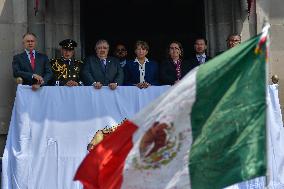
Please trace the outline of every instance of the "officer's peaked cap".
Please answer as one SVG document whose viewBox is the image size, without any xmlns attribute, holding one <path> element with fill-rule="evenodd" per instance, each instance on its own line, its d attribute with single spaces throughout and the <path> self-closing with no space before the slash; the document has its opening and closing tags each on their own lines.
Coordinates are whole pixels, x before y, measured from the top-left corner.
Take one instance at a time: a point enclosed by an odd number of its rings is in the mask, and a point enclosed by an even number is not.
<svg viewBox="0 0 284 189">
<path fill-rule="evenodd" d="M 75 47 L 77 47 L 77 44 L 74 40 L 70 39 L 66 39 L 62 41 L 58 44 L 62 47 L 62 48 L 70 50 L 74 50 Z"/>
</svg>

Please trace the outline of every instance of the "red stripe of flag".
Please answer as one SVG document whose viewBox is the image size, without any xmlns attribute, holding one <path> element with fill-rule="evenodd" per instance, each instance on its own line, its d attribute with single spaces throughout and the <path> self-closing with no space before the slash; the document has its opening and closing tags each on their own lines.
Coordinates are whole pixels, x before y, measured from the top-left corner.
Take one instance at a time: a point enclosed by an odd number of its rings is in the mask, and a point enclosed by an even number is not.
<svg viewBox="0 0 284 189">
<path fill-rule="evenodd" d="M 138 128 L 135 124 L 128 120 L 125 120 L 122 125 L 117 128 L 117 130 L 104 138 L 102 142 L 101 142 L 90 151 L 84 159 L 78 169 L 75 175 L 74 180 L 78 180 L 84 185 L 85 189 L 118 189 L 121 187 L 123 176 L 123 171 L 125 160 L 127 156 L 133 145 L 132 141 L 132 137 L 134 133 Z"/>
</svg>

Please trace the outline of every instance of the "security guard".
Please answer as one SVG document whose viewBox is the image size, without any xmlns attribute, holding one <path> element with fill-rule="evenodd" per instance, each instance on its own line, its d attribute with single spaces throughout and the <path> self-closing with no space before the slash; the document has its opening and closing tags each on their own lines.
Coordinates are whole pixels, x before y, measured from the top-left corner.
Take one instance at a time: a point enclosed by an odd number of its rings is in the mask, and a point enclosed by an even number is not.
<svg viewBox="0 0 284 189">
<path fill-rule="evenodd" d="M 54 75 L 53 84 L 53 85 L 60 86 L 74 86 L 83 85 L 81 81 L 80 80 L 80 71 L 83 64 L 83 62 L 79 60 L 74 59 L 74 52 L 75 54 L 74 48 L 77 47 L 77 43 L 73 40 L 69 39 L 66 39 L 62 41 L 58 44 L 61 46 L 61 51 L 62 57 L 57 59 L 51 59 L 50 64 L 51 62 L 51 67 Z"/>
</svg>

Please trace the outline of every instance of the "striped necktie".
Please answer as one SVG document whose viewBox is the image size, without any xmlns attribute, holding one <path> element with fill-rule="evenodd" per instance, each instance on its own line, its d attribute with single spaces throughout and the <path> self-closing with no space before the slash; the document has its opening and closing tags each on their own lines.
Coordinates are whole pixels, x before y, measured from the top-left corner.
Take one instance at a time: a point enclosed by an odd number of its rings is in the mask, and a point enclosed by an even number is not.
<svg viewBox="0 0 284 189">
<path fill-rule="evenodd" d="M 106 71 L 106 59 L 102 59 L 100 60 L 103 70 Z"/>
</svg>

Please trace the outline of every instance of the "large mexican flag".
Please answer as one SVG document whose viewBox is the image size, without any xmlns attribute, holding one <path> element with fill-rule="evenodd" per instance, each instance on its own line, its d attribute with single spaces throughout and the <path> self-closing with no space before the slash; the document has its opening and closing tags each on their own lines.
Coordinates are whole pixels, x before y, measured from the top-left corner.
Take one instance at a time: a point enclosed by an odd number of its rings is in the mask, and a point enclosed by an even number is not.
<svg viewBox="0 0 284 189">
<path fill-rule="evenodd" d="M 266 174 L 266 59 L 266 35 L 262 34 L 251 39 L 218 56 L 207 63 L 191 71 L 186 77 L 146 108 L 137 114 L 133 119 L 125 121 L 115 132 L 108 136 L 87 155 L 76 173 L 75 180 L 80 180 L 87 189 L 116 189 L 120 188 L 131 189 L 218 189 Z"/>
</svg>

